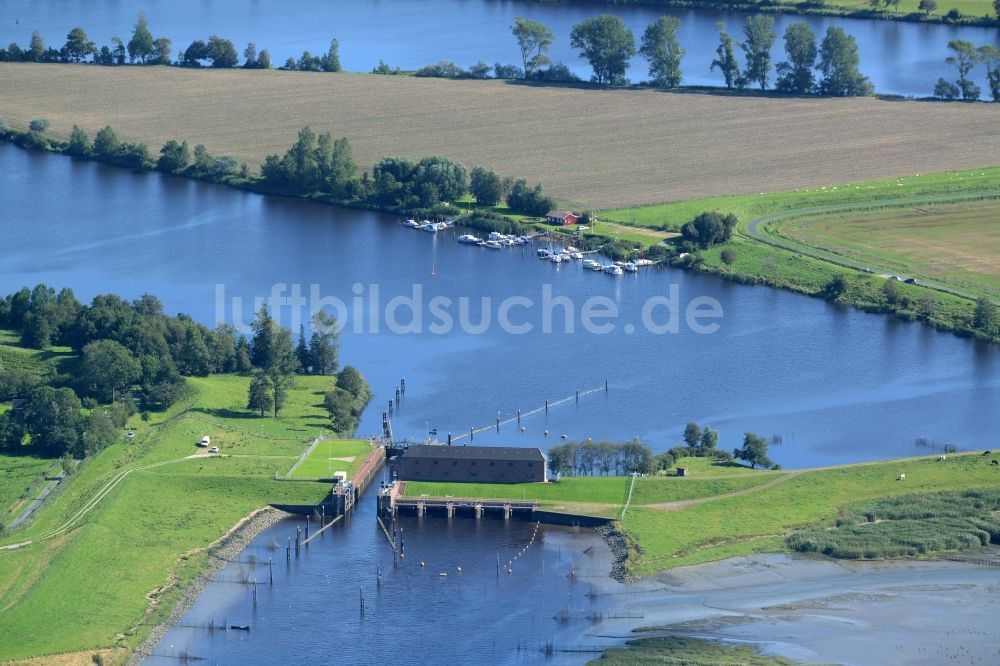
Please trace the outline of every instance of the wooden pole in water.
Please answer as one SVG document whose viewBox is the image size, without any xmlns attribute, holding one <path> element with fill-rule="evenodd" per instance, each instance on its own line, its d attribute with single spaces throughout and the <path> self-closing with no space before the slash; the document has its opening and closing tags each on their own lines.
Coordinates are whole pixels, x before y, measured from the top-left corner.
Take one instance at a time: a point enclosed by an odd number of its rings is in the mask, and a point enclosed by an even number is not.
<svg viewBox="0 0 1000 666">
<path fill-rule="evenodd" d="M 400 383 L 401 394 L 405 394 L 405 378 L 401 378 Z"/>
<path fill-rule="evenodd" d="M 363 591 L 363 587 L 359 585 L 360 608 L 360 615 L 364 617 L 365 611 L 365 601 Z"/>
<path fill-rule="evenodd" d="M 496 558 L 496 569 L 497 577 L 501 576 L 500 575 L 500 559 L 499 554 L 497 551 Z"/>
<path fill-rule="evenodd" d="M 605 382 L 605 384 L 604 388 L 607 393 L 608 390 L 608 381 L 606 377 Z"/>
<path fill-rule="evenodd" d="M 474 439 L 474 428 L 470 428 L 470 441 Z"/>
<path fill-rule="evenodd" d="M 578 389 L 575 393 L 576 404 L 579 404 L 579 400 L 580 394 Z"/>
<path fill-rule="evenodd" d="M 501 418 L 497 417 L 496 422 L 496 429 L 498 433 L 500 430 L 500 419 Z"/>
<path fill-rule="evenodd" d="M 549 402 L 547 398 L 545 401 L 545 412 L 547 415 L 549 408 Z"/>
<path fill-rule="evenodd" d="M 273 585 L 273 572 L 272 559 L 270 556 L 268 561 L 269 567 L 269 585 Z"/>
</svg>

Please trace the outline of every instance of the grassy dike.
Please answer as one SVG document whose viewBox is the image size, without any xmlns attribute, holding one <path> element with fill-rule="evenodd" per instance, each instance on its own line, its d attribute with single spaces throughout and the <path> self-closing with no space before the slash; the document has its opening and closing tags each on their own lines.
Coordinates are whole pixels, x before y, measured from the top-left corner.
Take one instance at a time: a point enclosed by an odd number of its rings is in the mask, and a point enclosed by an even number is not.
<svg viewBox="0 0 1000 666">
<path fill-rule="evenodd" d="M 880 271 L 892 272 L 899 265 L 910 266 L 920 278 L 936 273 L 902 249 L 882 254 L 888 266 L 879 266 L 878 257 L 872 258 L 870 273 L 860 267 L 862 262 L 826 251 L 822 242 L 812 248 L 801 242 L 798 248 L 785 247 L 777 228 L 787 219 L 832 213 L 864 215 L 873 229 L 879 227 L 879 217 L 892 218 L 901 209 L 953 202 L 977 205 L 1000 198 L 1000 167 L 982 168 L 751 195 L 714 197 L 649 206 L 601 211 L 600 217 L 614 223 L 671 232 L 705 210 L 736 214 L 740 221 L 732 240 L 678 260 L 673 264 L 719 275 L 726 279 L 747 284 L 761 284 L 823 298 L 868 311 L 890 313 L 906 320 L 920 320 L 939 329 L 1000 342 L 1000 329 L 989 332 L 973 328 L 974 300 L 958 293 L 969 288 L 965 282 L 951 283 L 946 275 L 936 280 L 937 288 L 899 283 L 900 302 L 888 304 L 883 292 L 884 279 Z M 984 234 L 978 249 L 962 258 L 971 266 L 988 259 L 998 250 L 990 236 Z M 847 279 L 847 290 L 831 299 L 826 286 L 838 275 Z M 990 287 L 986 279 L 978 292 Z M 957 267 L 967 277 L 966 266 Z M 728 249 L 729 263 L 722 257 Z M 944 247 L 948 239 L 937 239 Z"/>
<path fill-rule="evenodd" d="M 846 516 L 857 503 L 909 495 L 996 488 L 1000 481 L 1000 468 L 991 464 L 992 457 L 972 453 L 951 455 L 943 462 L 935 456 L 789 471 L 759 471 L 701 458 L 684 458 L 691 475 L 687 477 L 638 477 L 625 518 L 616 522 L 615 529 L 625 540 L 623 573 L 629 577 L 645 576 L 664 569 L 762 552 L 778 552 L 790 550 L 785 539 L 795 531 Z M 569 478 L 554 484 L 518 484 L 406 483 L 406 496 L 432 495 L 438 497 L 536 499 L 545 509 L 609 517 L 619 517 L 630 479 L 626 477 Z M 939 525 L 929 521 L 925 528 L 935 530 Z"/>
<path fill-rule="evenodd" d="M 255 418 L 244 410 L 248 378 L 229 375 L 187 379 L 192 395 L 163 414 L 155 414 L 148 424 L 133 416 L 136 437 L 113 444 L 86 462 L 28 527 L 0 539 L 0 547 L 32 540 L 33 544 L 14 550 L 0 550 L 0 635 L 17 639 L 0 641 L 0 662 L 63 653 L 78 653 L 74 660 L 89 663 L 91 652 L 103 651 L 107 663 L 121 663 L 201 582 L 218 562 L 204 550 L 247 516 L 271 502 L 306 503 L 321 500 L 329 485 L 297 480 L 280 480 L 306 448 L 306 442 L 327 429 L 328 417 L 322 406 L 322 391 L 329 389 L 330 377 L 298 376 L 287 406 L 278 418 Z M 348 458 L 362 454 L 366 446 L 353 441 L 333 441 L 321 448 L 322 456 Z M 194 443 L 209 434 L 223 455 L 190 457 L 198 451 Z M 32 459 L 0 455 L 0 469 L 13 467 Z M 109 488 L 106 496 L 77 518 L 78 513 Z M 250 526 L 251 530 L 266 526 L 258 521 Z"/>
</svg>

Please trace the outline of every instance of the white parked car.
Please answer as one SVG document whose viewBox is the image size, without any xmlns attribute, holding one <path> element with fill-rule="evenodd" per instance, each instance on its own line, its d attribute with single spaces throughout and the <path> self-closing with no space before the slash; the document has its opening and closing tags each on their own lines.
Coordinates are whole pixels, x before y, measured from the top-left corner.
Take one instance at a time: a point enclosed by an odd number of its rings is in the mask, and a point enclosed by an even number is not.
<svg viewBox="0 0 1000 666">
<path fill-rule="evenodd" d="M 212 447 L 209 449 L 209 453 L 211 454 L 215 454 L 219 453 L 219 449 L 216 445 L 216 447 Z"/>
</svg>

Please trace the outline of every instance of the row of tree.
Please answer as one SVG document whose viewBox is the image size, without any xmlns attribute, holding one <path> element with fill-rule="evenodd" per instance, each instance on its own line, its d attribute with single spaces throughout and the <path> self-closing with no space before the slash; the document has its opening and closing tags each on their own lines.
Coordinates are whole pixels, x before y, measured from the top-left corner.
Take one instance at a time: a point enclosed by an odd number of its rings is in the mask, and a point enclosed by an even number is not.
<svg viewBox="0 0 1000 666">
<path fill-rule="evenodd" d="M 230 68 L 239 66 L 240 60 L 236 47 L 230 40 L 212 34 L 206 41 L 196 39 L 179 54 L 176 62 L 171 60 L 173 45 L 169 38 L 152 36 L 144 13 L 140 12 L 128 43 L 117 37 L 113 37 L 110 46 L 97 47 L 82 27 L 75 27 L 68 33 L 65 44 L 59 49 L 47 46 L 39 31 L 33 31 L 27 49 L 12 42 L 6 49 L 0 48 L 0 61 L 55 62 L 92 62 L 99 65 L 114 66 L 129 64 L 146 65 L 177 65 L 187 67 L 201 67 L 207 65 L 217 68 Z M 333 38 L 327 53 L 315 57 L 305 50 L 299 60 L 289 57 L 283 68 L 289 70 L 341 72 L 338 41 Z M 258 51 L 255 43 L 249 42 L 244 50 L 242 67 L 248 69 L 269 69 L 273 66 L 267 49 Z"/>
<path fill-rule="evenodd" d="M 550 448 L 548 452 L 548 467 L 554 474 L 571 476 L 618 475 L 637 473 L 643 474 L 652 473 L 656 468 L 656 463 L 651 450 L 637 439 L 623 444 L 618 444 L 605 441 L 595 442 L 588 440 L 584 442 L 571 442 Z"/>
<path fill-rule="evenodd" d="M 957 67 L 958 79 L 952 82 L 940 77 L 934 88 L 934 96 L 946 100 L 962 99 L 967 100 L 978 100 L 982 93 L 980 86 L 970 79 L 970 75 L 979 64 L 984 66 L 990 95 L 994 102 L 1000 102 L 1000 49 L 992 45 L 976 46 L 965 40 L 950 40 L 947 47 L 952 50 L 953 55 L 947 57 L 946 62 Z"/>
<path fill-rule="evenodd" d="M 575 24 L 570 34 L 570 43 L 593 68 L 592 82 L 619 86 L 628 83 L 626 74 L 631 58 L 638 53 L 648 61 L 650 82 L 657 87 L 670 88 L 680 85 L 682 79 L 681 62 L 685 54 L 677 35 L 681 22 L 674 16 L 663 16 L 646 27 L 637 50 L 634 34 L 617 15 L 606 14 Z M 873 90 L 869 81 L 860 72 L 856 41 L 839 28 L 830 27 L 818 48 L 816 36 L 808 24 L 801 22 L 789 25 L 785 33 L 785 49 L 789 60 L 778 63 L 776 89 L 786 93 L 843 96 L 872 94 Z M 744 40 L 737 43 L 729 34 L 724 23 L 717 24 L 721 40 L 710 69 L 719 69 L 728 88 L 744 88 L 754 85 L 767 90 L 772 69 L 771 50 L 777 38 L 772 17 L 764 15 L 748 16 L 744 26 Z M 547 54 L 555 36 L 542 23 L 518 17 L 511 28 L 521 52 L 524 78 L 533 78 L 550 60 Z M 736 52 L 737 47 L 743 51 L 745 65 L 741 68 Z M 822 77 L 818 79 L 813 71 L 818 67 Z"/>
</svg>

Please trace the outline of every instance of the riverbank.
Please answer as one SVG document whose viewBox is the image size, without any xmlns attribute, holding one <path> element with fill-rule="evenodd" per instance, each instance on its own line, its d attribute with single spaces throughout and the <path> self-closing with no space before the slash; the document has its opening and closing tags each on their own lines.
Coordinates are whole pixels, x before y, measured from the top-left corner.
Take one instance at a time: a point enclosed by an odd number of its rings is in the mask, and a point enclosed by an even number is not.
<svg viewBox="0 0 1000 666">
<path fill-rule="evenodd" d="M 807 0 L 736 0 L 723 4 L 727 10 L 736 11 L 814 16 L 826 16 L 859 19 L 985 26 L 995 26 L 1000 24 L 989 3 L 976 0 L 953 0 L 928 12 L 918 10 L 918 0 L 909 0 L 899 3 L 895 12 L 870 8 L 869 4 L 844 0 L 834 0 L 830 2 Z M 605 0 L 582 0 L 591 4 L 610 5 L 643 5 L 672 8 L 694 8 L 719 9 L 722 4 L 717 0 L 616 0 L 612 2 Z M 561 0 L 534 0 L 545 3 L 559 2 Z M 948 14 L 953 7 L 958 14 Z"/>
<path fill-rule="evenodd" d="M 128 666 L 137 666 L 150 655 L 168 630 L 176 624 L 190 609 L 208 584 L 262 532 L 285 518 L 287 514 L 269 507 L 265 507 L 256 510 L 244 518 L 220 538 L 205 548 L 193 553 L 186 553 L 178 562 L 178 567 L 191 566 L 186 562 L 192 555 L 206 553 L 206 564 L 195 573 L 193 578 L 180 587 L 177 575 L 171 574 L 172 582 L 148 595 L 152 602 L 145 620 L 130 631 L 140 632 L 146 636 L 130 655 L 127 662 Z M 147 620 L 155 614 L 162 616 L 151 624 L 146 624 Z M 165 594 L 171 594 L 174 598 L 164 602 Z"/>
<path fill-rule="evenodd" d="M 992 663 L 997 660 L 1000 635 L 991 619 L 995 606 L 996 569 L 962 563 L 938 561 L 898 561 L 858 562 L 780 554 L 742 557 L 676 569 L 657 575 L 650 581 L 659 587 L 628 598 L 627 607 L 642 620 L 605 620 L 601 626 L 602 634 L 624 640 L 645 636 L 694 637 L 733 646 L 755 647 L 766 655 L 806 663 L 847 663 L 860 665 L 894 663 Z M 988 553 L 975 554 L 998 556 L 995 548 Z M 928 615 L 929 606 L 938 610 Z"/>
</svg>

